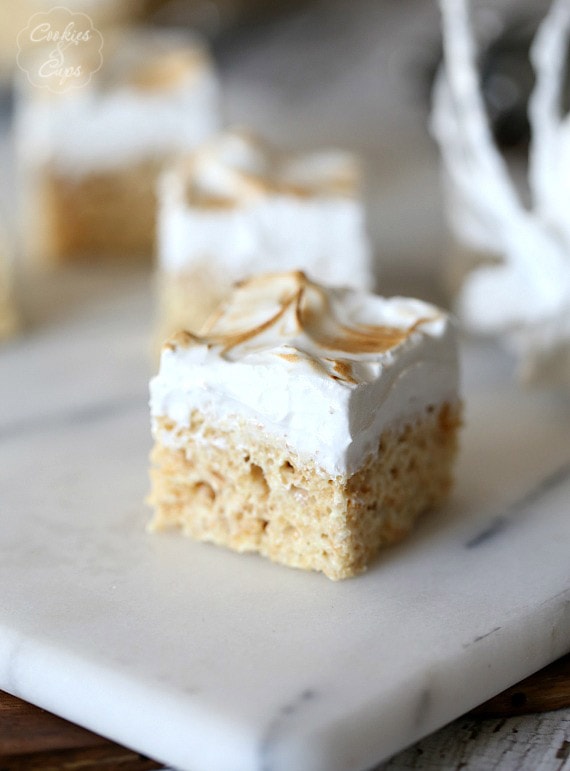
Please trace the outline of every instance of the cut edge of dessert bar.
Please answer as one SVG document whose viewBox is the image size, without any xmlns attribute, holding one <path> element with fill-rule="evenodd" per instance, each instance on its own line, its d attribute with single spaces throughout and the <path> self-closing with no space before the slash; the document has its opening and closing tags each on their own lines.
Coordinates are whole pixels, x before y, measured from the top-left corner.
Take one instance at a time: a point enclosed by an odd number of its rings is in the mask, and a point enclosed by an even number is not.
<svg viewBox="0 0 570 771">
<path fill-rule="evenodd" d="M 20 327 L 20 320 L 19 315 L 16 309 L 16 304 L 14 295 L 15 291 L 13 256 L 13 250 L 8 242 L 7 235 L 2 227 L 0 229 L 0 341 L 6 340 L 16 334 Z"/>
<path fill-rule="evenodd" d="M 257 552 L 287 566 L 320 571 L 333 580 L 354 576 L 368 568 L 384 546 L 404 538 L 422 513 L 442 503 L 451 487 L 463 406 L 457 392 L 457 361 L 453 326 L 445 313 L 424 302 L 402 298 L 388 300 L 354 290 L 322 288 L 300 272 L 260 276 L 241 283 L 201 338 L 183 331 L 165 345 L 159 373 L 150 386 L 154 440 L 149 501 L 155 510 L 149 529 L 156 532 L 173 528 L 197 540 L 211 542 L 241 552 Z"/>
</svg>

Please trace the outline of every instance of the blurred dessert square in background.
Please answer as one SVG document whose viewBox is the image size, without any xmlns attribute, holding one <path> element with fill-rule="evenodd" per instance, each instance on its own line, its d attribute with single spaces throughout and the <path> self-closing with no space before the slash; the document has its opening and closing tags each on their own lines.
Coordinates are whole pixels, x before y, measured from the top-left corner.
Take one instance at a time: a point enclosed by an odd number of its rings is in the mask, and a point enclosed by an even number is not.
<svg viewBox="0 0 570 771">
<path fill-rule="evenodd" d="M 237 281 L 257 272 L 302 269 L 311 277 L 332 284 L 371 289 L 374 283 L 371 249 L 365 226 L 365 215 L 360 193 L 360 165 L 354 154 L 335 149 L 294 156 L 283 152 L 244 130 L 232 129 L 218 135 L 193 152 L 177 159 L 161 176 L 159 186 L 158 241 L 158 337 L 161 343 L 168 335 L 181 329 L 197 331 Z"/>
<path fill-rule="evenodd" d="M 13 252 L 6 233 L 4 229 L 0 226 L 0 341 L 4 340 L 10 337 L 17 331 L 19 324 L 19 319 L 16 310 L 16 304 L 14 294 L 14 275 Z"/>
<path fill-rule="evenodd" d="M 87 255 L 150 256 L 154 251 L 156 212 L 156 181 L 163 163 L 174 155 L 192 149 L 221 127 L 219 83 L 208 50 L 195 36 L 183 31 L 133 29 L 105 36 L 100 65 L 87 61 L 82 63 L 86 72 L 92 69 L 91 77 L 79 87 L 57 91 L 32 84 L 22 71 L 18 79 L 14 126 L 19 185 L 21 245 L 24 259 L 33 263 L 56 264 Z"/>
</svg>

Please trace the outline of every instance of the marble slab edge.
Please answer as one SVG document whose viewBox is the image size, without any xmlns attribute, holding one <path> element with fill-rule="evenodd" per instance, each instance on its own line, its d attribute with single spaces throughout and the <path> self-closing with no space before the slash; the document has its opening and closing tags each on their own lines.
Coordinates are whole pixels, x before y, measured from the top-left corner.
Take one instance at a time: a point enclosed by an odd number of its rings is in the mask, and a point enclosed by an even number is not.
<svg viewBox="0 0 570 771">
<path fill-rule="evenodd" d="M 157 760 L 187 771 L 315 771 L 365 771 L 570 651 L 570 589 L 559 593 L 501 626 L 462 644 L 455 655 L 439 660 L 434 655 L 428 669 L 418 664 L 405 673 L 394 692 L 365 703 L 342 704 L 342 693 L 332 710 L 326 696 L 334 692 L 327 683 L 312 682 L 258 726 L 240 724 L 239 720 L 205 710 L 191 695 L 184 696 L 164 689 L 157 696 L 156 684 L 106 670 L 105 665 L 0 627 L 0 687 L 8 692 Z"/>
</svg>

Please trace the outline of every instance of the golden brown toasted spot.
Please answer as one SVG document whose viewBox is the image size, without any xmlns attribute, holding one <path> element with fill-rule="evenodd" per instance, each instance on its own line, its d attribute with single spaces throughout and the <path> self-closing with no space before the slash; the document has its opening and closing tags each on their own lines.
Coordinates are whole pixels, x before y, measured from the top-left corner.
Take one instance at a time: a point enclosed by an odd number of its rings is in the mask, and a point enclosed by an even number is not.
<svg viewBox="0 0 570 771">
<path fill-rule="evenodd" d="M 293 353 L 279 353 L 278 356 L 283 359 L 294 363 L 300 360 L 301 357 L 297 354 Z"/>
<path fill-rule="evenodd" d="M 175 87 L 191 72 L 204 65 L 204 60 L 201 52 L 189 50 L 176 50 L 152 58 L 138 67 L 131 75 L 129 80 L 130 84 L 138 89 L 152 91 Z"/>
<path fill-rule="evenodd" d="M 261 168 L 257 173 L 253 173 L 245 168 L 233 167 L 231 162 L 220 161 L 224 166 L 225 172 L 232 177 L 232 190 L 227 200 L 222 198 L 225 207 L 238 207 L 252 197 L 262 197 L 272 195 L 293 197 L 302 200 L 307 200 L 321 195 L 332 196 L 353 197 L 357 191 L 359 175 L 353 164 L 343 168 L 339 167 L 332 172 L 321 174 L 316 172 L 305 179 L 296 177 L 290 173 L 290 162 L 287 156 L 259 139 L 248 131 L 234 129 L 231 133 L 246 142 L 253 151 L 257 150 Z M 182 169 L 187 185 L 186 198 L 189 205 L 201 208 L 221 208 L 215 195 L 211 196 L 207 190 L 199 190 L 200 164 L 209 157 L 216 163 L 220 140 L 215 140 L 186 158 Z"/>
<path fill-rule="evenodd" d="M 263 177 L 259 177 L 240 170 L 234 170 L 234 193 L 233 197 L 222 198 L 210 193 L 193 183 L 188 186 L 186 194 L 187 203 L 191 206 L 207 209 L 237 208 L 243 204 L 244 200 L 249 200 L 253 197 L 262 197 L 272 195 L 278 195 L 289 196 L 304 200 L 307 200 L 323 193 L 347 196 L 352 192 L 350 188 L 337 185 L 327 185 L 323 187 L 287 183 Z"/>
<path fill-rule="evenodd" d="M 232 209 L 236 207 L 236 201 L 232 197 L 211 194 L 201 189 L 197 186 L 192 186 L 188 188 L 186 195 L 187 201 L 190 205 L 213 210 L 220 211 Z"/>
<path fill-rule="evenodd" d="M 375 353 L 382 353 L 387 351 L 406 340 L 411 331 L 387 327 L 377 327 L 373 333 L 355 328 L 341 327 L 342 334 L 334 337 L 315 335 L 320 345 L 329 349 L 352 354 Z"/>
<path fill-rule="evenodd" d="M 221 347 L 223 355 L 235 347 L 243 344 L 283 321 L 281 336 L 286 334 L 285 329 L 290 329 L 293 318 L 298 332 L 304 331 L 322 349 L 351 355 L 368 354 L 381 354 L 403 343 L 427 318 L 420 319 L 406 329 L 384 325 L 359 324 L 354 326 L 343 325 L 335 319 L 326 290 L 311 281 L 303 271 L 298 270 L 285 273 L 264 275 L 243 280 L 235 285 L 236 291 L 243 292 L 248 301 L 243 307 L 255 307 L 256 293 L 263 293 L 265 288 L 276 290 L 263 298 L 274 302 L 278 309 L 265 320 L 249 328 L 216 333 L 216 329 L 229 316 L 231 321 L 232 305 L 223 307 L 211 321 L 208 335 L 197 339 L 204 344 Z M 335 360 L 333 369 L 339 379 L 355 382 L 350 364 L 342 359 Z M 297 361 L 297 354 L 279 354 L 284 360 Z M 320 364 L 313 362 L 320 369 Z"/>
<path fill-rule="evenodd" d="M 236 332 L 217 335 L 212 333 L 202 340 L 208 344 L 221 346 L 223 354 L 228 352 L 233 348 L 238 346 L 248 341 L 272 326 L 281 318 L 287 309 L 287 305 L 283 305 L 276 313 L 265 321 L 252 328 Z M 222 311 L 217 318 L 224 314 Z"/>
<path fill-rule="evenodd" d="M 297 182 L 281 182 L 275 184 L 275 192 L 286 194 L 302 199 L 307 199 L 321 194 L 349 197 L 354 196 L 357 185 L 357 181 L 354 175 L 347 175 L 341 176 L 339 175 L 335 177 L 329 177 L 324 180 L 317 180 L 314 182 L 301 183 Z"/>
<path fill-rule="evenodd" d="M 231 190 L 226 197 L 212 192 L 207 189 L 203 188 L 197 180 L 192 179 L 186 189 L 186 201 L 191 206 L 204 209 L 221 210 L 234 209 L 241 205 L 244 199 L 249 200 L 262 197 L 268 192 L 269 186 L 264 180 L 254 175 L 248 174 L 242 171 L 234 170 L 232 175 Z M 196 165 L 191 163 L 190 168 Z"/>
<path fill-rule="evenodd" d="M 307 185 L 304 185 L 292 183 L 282 183 L 274 185 L 274 191 L 283 194 L 287 194 L 302 199 L 308 199 L 314 196 L 317 191 L 316 189 Z"/>
<path fill-rule="evenodd" d="M 181 330 L 174 335 L 167 341 L 163 344 L 163 349 L 174 351 L 177 347 L 188 347 L 191 345 L 201 342 L 197 336 L 186 330 Z"/>
<path fill-rule="evenodd" d="M 283 359 L 290 362 L 295 363 L 302 361 L 304 361 L 315 371 L 327 374 L 327 371 L 321 362 L 311 356 L 292 353 L 279 353 L 278 356 Z"/>
<path fill-rule="evenodd" d="M 353 376 L 352 367 L 350 363 L 345 361 L 338 360 L 333 362 L 333 369 L 336 374 L 338 379 L 353 383 L 357 383 Z"/>
</svg>

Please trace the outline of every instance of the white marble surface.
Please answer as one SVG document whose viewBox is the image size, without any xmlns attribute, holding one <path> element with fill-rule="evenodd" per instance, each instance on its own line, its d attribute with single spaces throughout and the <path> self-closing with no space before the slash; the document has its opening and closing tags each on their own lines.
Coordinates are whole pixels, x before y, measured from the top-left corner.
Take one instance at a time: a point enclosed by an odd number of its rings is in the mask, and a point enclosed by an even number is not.
<svg viewBox="0 0 570 771">
<path fill-rule="evenodd" d="M 525 394 L 512 387 L 512 364 L 494 348 L 466 347 L 465 371 L 468 420 L 455 495 L 446 510 L 425 521 L 410 540 L 386 553 L 366 576 L 341 584 L 172 537 L 146 535 L 147 453 L 150 447 L 147 407 L 148 349 L 150 294 L 146 275 L 75 273 L 25 288 L 30 324 L 25 337 L 0 350 L 0 687 L 170 764 L 193 771 L 357 771 L 368 768 L 570 649 L 570 404 L 548 394 Z M 430 288 L 430 299 L 444 241 L 436 153 L 427 136 L 418 78 L 437 41 L 437 7 L 419 1 L 389 5 L 357 0 L 362 19 L 342 0 L 329 0 L 266 36 L 254 36 L 226 54 L 222 62 L 230 120 L 249 123 L 275 140 L 302 150 L 334 142 L 364 152 L 368 177 L 369 226 L 382 263 L 382 283 L 401 291 Z M 0 198 L 10 209 L 10 185 L 0 187 Z M 317 51 L 314 29 L 324 38 Z"/>
<path fill-rule="evenodd" d="M 32 323 L 25 336 L 0 351 L 0 687 L 173 766 L 194 771 L 346 771 L 365 770 L 570 649 L 570 403 L 546 393 L 530 394 L 513 389 L 511 363 L 493 348 L 465 346 L 464 364 L 467 419 L 456 491 L 448 507 L 427 519 L 407 542 L 389 550 L 363 577 L 340 583 L 168 535 L 146 535 L 147 454 L 150 446 L 147 407 L 149 300 L 148 278 L 142 274 L 76 271 L 27 291 Z"/>
</svg>

